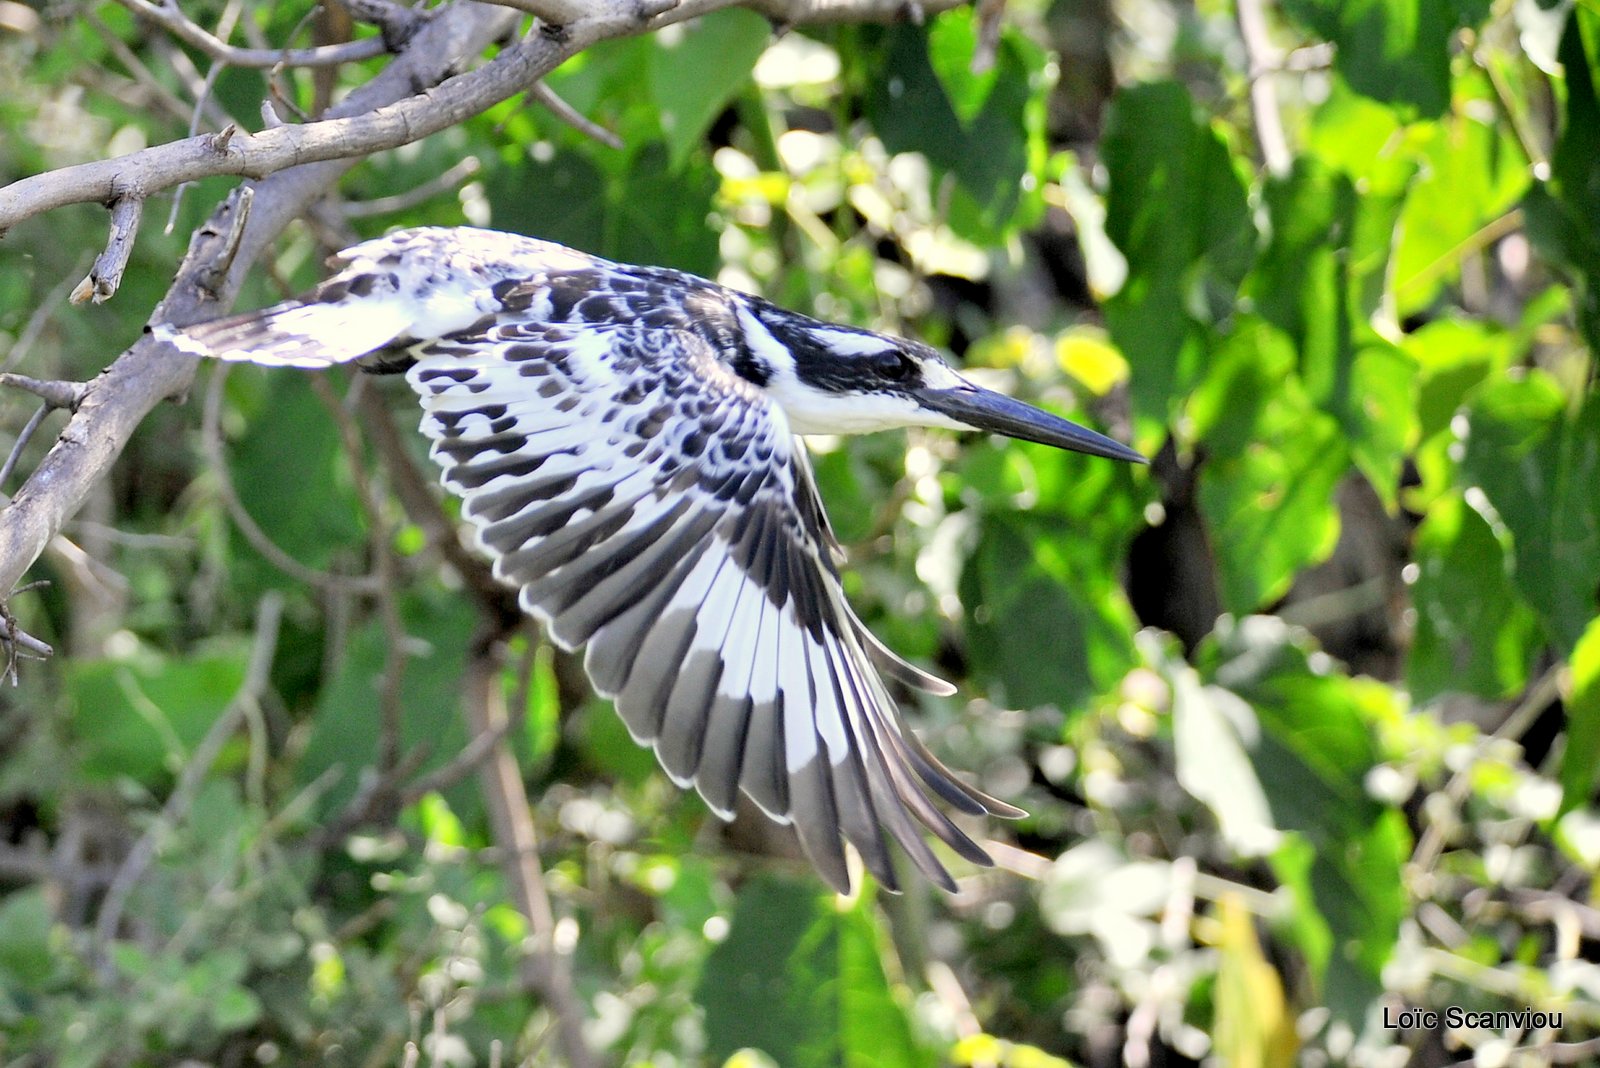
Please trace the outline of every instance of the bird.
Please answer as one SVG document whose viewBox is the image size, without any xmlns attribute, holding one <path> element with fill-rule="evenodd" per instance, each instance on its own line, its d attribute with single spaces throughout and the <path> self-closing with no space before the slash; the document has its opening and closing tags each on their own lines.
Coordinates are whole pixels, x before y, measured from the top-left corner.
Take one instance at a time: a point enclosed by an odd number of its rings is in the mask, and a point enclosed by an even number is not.
<svg viewBox="0 0 1600 1068">
<path fill-rule="evenodd" d="M 152 327 L 157 339 L 190 356 L 310 370 L 351 362 L 367 370 L 404 374 L 423 406 L 422 428 L 446 489 L 458 497 L 476 549 L 563 651 L 582 649 L 585 674 L 680 788 L 694 788 L 719 818 L 731 820 L 740 793 L 773 821 L 789 825 L 821 879 L 841 893 L 852 889 L 846 842 L 885 889 L 898 890 L 891 839 L 932 883 L 953 892 L 957 884 L 925 836 L 976 866 L 993 860 L 942 808 L 976 817 L 1017 818 L 1025 812 L 969 785 L 932 755 L 906 723 L 886 680 L 940 696 L 956 688 L 895 655 L 870 633 L 845 599 L 839 569 L 844 556 L 824 510 L 802 438 L 912 426 L 988 432 L 1121 461 L 1146 462 L 1129 446 L 965 379 L 927 344 L 816 319 L 677 269 L 616 263 L 545 240 L 468 226 L 402 229 L 334 254 L 327 279 L 297 300 L 192 325 Z"/>
</svg>

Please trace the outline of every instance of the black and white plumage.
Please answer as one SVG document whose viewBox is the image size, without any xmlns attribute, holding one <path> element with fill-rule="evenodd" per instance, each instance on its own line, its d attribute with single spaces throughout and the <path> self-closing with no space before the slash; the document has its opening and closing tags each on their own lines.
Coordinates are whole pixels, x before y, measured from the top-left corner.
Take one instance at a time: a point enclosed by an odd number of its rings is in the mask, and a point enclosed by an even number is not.
<svg viewBox="0 0 1600 1068">
<path fill-rule="evenodd" d="M 923 827 L 971 863 L 991 860 L 929 797 L 965 814 L 1015 817 L 1021 812 L 962 783 L 907 730 L 879 672 L 917 689 L 948 695 L 954 688 L 896 657 L 868 632 L 845 601 L 836 568 L 837 549 L 797 434 L 852 433 L 906 425 L 986 429 L 1128 461 L 1142 457 L 1109 439 L 964 381 L 925 345 L 807 318 L 680 271 L 615 264 L 541 240 L 470 228 L 404 230 L 334 256 L 335 275 L 300 300 L 187 328 L 155 327 L 156 335 L 186 354 L 312 369 L 349 361 L 405 372 L 424 407 L 422 430 L 496 574 L 565 649 L 587 646 L 584 665 L 597 691 L 612 698 L 634 739 L 653 748 L 675 783 L 696 788 L 716 814 L 729 819 L 741 790 L 772 819 L 793 824 L 808 856 L 830 885 L 847 890 L 846 840 L 883 884 L 895 886 L 885 831 L 933 881 L 953 890 L 954 883 L 923 837 Z"/>
</svg>

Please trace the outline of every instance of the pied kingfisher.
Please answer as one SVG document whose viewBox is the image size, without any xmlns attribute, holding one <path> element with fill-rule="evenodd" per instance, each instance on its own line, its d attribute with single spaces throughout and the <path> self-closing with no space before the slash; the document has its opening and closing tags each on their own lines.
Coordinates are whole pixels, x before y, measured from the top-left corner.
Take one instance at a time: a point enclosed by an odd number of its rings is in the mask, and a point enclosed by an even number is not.
<svg viewBox="0 0 1600 1068">
<path fill-rule="evenodd" d="M 680 787 L 694 786 L 716 814 L 729 820 L 740 790 L 776 822 L 793 823 L 804 851 L 830 885 L 848 892 L 845 840 L 885 887 L 896 887 L 884 830 L 936 884 L 956 888 L 914 820 L 971 863 L 993 861 L 932 802 L 926 790 L 964 814 L 1015 817 L 1023 812 L 961 782 L 906 728 L 879 672 L 917 689 L 946 696 L 955 688 L 898 658 L 870 634 L 844 599 L 837 568 L 840 555 L 797 435 L 859 433 L 904 426 L 976 429 L 1131 462 L 1144 458 L 1117 442 L 963 379 L 926 345 L 808 318 L 684 272 L 613 263 L 542 240 L 470 228 L 420 228 L 358 244 L 330 260 L 337 273 L 301 299 L 187 328 L 156 327 L 157 336 L 186 354 L 310 369 L 356 360 L 375 370 L 405 370 L 425 409 L 421 428 L 492 569 L 563 650 L 587 645 L 584 667 L 593 684 Z"/>
</svg>

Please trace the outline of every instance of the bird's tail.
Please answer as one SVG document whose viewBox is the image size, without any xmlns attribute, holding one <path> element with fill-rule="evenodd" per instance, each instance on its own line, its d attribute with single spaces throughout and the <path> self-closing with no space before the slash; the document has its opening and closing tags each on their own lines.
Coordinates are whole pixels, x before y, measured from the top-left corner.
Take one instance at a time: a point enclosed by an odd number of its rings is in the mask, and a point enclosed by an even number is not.
<svg viewBox="0 0 1600 1068">
<path fill-rule="evenodd" d="M 266 365 L 317 368 L 355 360 L 407 340 L 414 315 L 394 285 L 379 284 L 389 279 L 358 276 L 354 282 L 370 282 L 358 291 L 352 280 L 340 274 L 304 297 L 263 309 L 184 327 L 160 324 L 151 329 L 155 337 L 190 355 Z"/>
<path fill-rule="evenodd" d="M 152 331 L 156 337 L 191 355 L 279 366 L 320 368 L 408 345 L 417 340 L 444 336 L 470 327 L 499 305 L 492 292 L 493 283 L 515 272 L 514 261 L 536 243 L 506 235 L 483 233 L 477 242 L 491 251 L 475 256 L 462 254 L 460 237 L 452 230 L 420 227 L 368 241 L 338 253 L 328 263 L 338 271 L 305 296 L 269 308 L 184 327 L 157 325 Z"/>
</svg>

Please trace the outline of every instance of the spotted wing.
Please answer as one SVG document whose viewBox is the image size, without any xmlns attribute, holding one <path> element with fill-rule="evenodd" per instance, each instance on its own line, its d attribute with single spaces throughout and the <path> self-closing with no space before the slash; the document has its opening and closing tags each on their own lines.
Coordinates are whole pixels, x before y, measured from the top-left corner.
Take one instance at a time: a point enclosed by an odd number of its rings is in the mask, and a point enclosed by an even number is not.
<svg viewBox="0 0 1600 1068">
<path fill-rule="evenodd" d="M 792 822 L 808 855 L 833 886 L 849 886 L 841 839 L 854 843 L 869 869 L 889 887 L 895 884 L 883 833 L 886 829 L 927 875 L 949 889 L 954 884 L 923 838 L 918 821 L 967 860 L 986 865 L 990 859 L 930 801 L 928 790 L 962 812 L 1016 815 L 1017 811 L 962 784 L 905 729 L 876 667 L 929 689 L 945 685 L 900 662 L 865 631 L 845 602 L 830 554 L 830 534 L 801 449 L 781 413 L 763 394 L 718 361 L 708 342 L 689 331 L 646 326 L 519 321 L 417 347 L 408 379 L 421 396 L 433 452 L 498 577 L 518 590 L 522 607 L 545 622 L 553 639 L 568 649 L 588 645 L 584 665 L 597 690 L 611 697 L 635 739 L 651 747 L 679 785 L 693 784 L 717 814 L 729 818 L 740 790 L 777 821 Z"/>
</svg>

